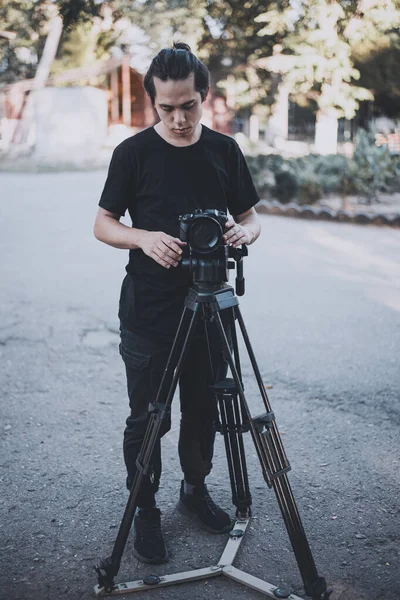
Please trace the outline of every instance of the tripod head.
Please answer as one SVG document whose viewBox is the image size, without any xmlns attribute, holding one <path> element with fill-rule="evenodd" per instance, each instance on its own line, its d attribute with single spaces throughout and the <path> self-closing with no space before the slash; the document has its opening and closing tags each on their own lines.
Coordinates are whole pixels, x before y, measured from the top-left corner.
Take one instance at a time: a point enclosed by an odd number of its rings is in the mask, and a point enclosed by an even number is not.
<svg viewBox="0 0 400 600">
<path fill-rule="evenodd" d="M 193 214 L 180 215 L 180 239 L 186 243 L 181 264 L 181 268 L 188 269 L 194 283 L 198 285 L 215 287 L 229 280 L 229 270 L 236 268 L 237 272 L 235 283 L 236 294 L 240 296 L 244 294 L 245 286 L 243 272 L 243 257 L 248 255 L 248 251 L 245 245 L 240 248 L 234 248 L 225 244 L 223 238 L 226 223 L 228 219 L 226 213 L 212 209 L 201 210 L 197 209 Z"/>
</svg>

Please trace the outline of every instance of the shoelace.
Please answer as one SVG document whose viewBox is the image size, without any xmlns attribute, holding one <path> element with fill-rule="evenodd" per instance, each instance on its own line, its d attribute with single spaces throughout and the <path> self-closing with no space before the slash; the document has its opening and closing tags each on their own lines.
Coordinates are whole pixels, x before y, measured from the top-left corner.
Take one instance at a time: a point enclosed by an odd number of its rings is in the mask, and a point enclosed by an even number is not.
<svg viewBox="0 0 400 600">
<path fill-rule="evenodd" d="M 157 540 L 161 540 L 162 538 L 161 528 L 160 523 L 153 521 L 148 521 L 143 528 L 141 537 L 144 538 L 146 537 L 148 533 L 156 534 Z"/>
<path fill-rule="evenodd" d="M 204 494 L 203 496 L 207 506 L 211 511 L 214 514 L 218 514 L 216 513 L 221 512 L 221 510 L 215 503 L 209 494 L 207 489 L 204 490 Z"/>
<path fill-rule="evenodd" d="M 158 528 L 154 523 L 152 526 L 141 532 L 140 537 L 140 543 L 143 543 L 147 545 L 148 550 L 152 553 L 159 554 L 160 550 L 164 548 L 164 543 L 160 528 Z"/>
</svg>

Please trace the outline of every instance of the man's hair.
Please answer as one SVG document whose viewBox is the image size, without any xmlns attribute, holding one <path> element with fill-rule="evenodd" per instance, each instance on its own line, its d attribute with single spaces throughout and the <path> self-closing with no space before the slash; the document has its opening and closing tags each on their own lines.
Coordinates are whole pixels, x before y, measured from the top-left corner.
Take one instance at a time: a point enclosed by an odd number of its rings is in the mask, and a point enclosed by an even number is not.
<svg viewBox="0 0 400 600">
<path fill-rule="evenodd" d="M 156 92 L 154 82 L 154 76 L 163 81 L 172 80 L 184 80 L 193 73 L 195 90 L 200 93 L 203 102 L 206 97 L 207 91 L 210 85 L 210 74 L 208 68 L 192 53 L 190 47 L 185 43 L 179 42 L 173 44 L 173 49 L 162 49 L 153 59 L 144 79 L 144 88 L 154 106 Z"/>
</svg>

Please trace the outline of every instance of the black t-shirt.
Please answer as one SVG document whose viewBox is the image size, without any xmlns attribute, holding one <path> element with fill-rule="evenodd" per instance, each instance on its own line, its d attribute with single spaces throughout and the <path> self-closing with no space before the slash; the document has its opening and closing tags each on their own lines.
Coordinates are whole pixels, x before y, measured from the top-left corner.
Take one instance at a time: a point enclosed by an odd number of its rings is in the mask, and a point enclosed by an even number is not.
<svg viewBox="0 0 400 600">
<path fill-rule="evenodd" d="M 234 139 L 214 131 L 203 125 L 200 139 L 191 146 L 177 147 L 168 143 L 151 127 L 125 140 L 114 150 L 107 178 L 99 204 L 102 208 L 123 216 L 128 209 L 133 227 L 150 231 L 162 231 L 174 237 L 179 237 L 179 216 L 199 209 L 216 209 L 238 215 L 253 207 L 259 199 L 242 153 Z M 191 282 L 185 270 L 180 267 L 165 269 L 139 249 L 129 251 L 129 262 L 126 268 L 128 274 L 123 281 L 120 300 L 119 316 L 123 326 L 143 336 L 169 341 L 174 337 L 183 308 L 183 302 Z"/>
</svg>

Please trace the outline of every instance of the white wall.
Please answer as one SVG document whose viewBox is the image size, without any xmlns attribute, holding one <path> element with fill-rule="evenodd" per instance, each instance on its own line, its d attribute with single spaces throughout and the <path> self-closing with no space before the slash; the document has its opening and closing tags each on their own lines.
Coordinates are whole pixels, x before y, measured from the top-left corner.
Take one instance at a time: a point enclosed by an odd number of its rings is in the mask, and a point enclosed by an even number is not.
<svg viewBox="0 0 400 600">
<path fill-rule="evenodd" d="M 47 88 L 34 92 L 34 106 L 36 130 L 35 162 L 54 166 L 67 164 L 79 166 L 95 162 L 106 140 L 108 120 L 107 111 L 107 92 L 93 87 L 65 87 L 63 88 Z"/>
</svg>

